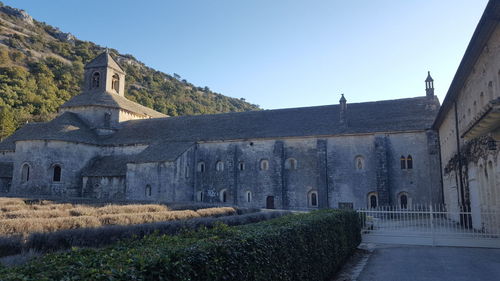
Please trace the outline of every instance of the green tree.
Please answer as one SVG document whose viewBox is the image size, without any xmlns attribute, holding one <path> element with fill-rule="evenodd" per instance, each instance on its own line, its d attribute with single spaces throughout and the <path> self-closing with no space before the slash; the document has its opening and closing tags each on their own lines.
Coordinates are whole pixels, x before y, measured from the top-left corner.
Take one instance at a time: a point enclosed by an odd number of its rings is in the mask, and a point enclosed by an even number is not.
<svg viewBox="0 0 500 281">
<path fill-rule="evenodd" d="M 12 111 L 9 107 L 5 106 L 1 107 L 0 108 L 0 141 L 10 135 L 15 131 L 16 127 L 15 121 L 14 119 L 14 115 Z"/>
</svg>

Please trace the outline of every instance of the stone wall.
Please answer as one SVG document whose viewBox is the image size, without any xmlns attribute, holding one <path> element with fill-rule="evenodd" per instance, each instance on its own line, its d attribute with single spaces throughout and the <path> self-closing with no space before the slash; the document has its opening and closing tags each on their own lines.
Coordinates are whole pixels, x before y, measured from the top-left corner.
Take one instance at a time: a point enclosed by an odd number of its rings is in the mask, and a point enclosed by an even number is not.
<svg viewBox="0 0 500 281">
<path fill-rule="evenodd" d="M 81 196 L 81 191 L 82 179 L 80 173 L 90 159 L 96 156 L 100 151 L 99 147 L 88 145 L 71 143 L 60 141 L 20 141 L 16 143 L 16 151 L 14 158 L 12 192 L 19 194 L 69 196 Z M 53 182 L 53 169 L 54 165 L 60 165 L 62 172 L 60 182 Z M 22 179 L 22 171 L 25 164 L 29 167 L 29 180 Z"/>
<path fill-rule="evenodd" d="M 121 200 L 125 199 L 126 189 L 125 176 L 115 176 L 113 177 L 83 177 L 82 184 L 83 189 L 82 193 L 82 197 L 86 198 L 107 199 L 112 199 Z"/>
<path fill-rule="evenodd" d="M 233 142 L 201 143 L 194 150 L 194 180 L 193 197 L 206 202 L 220 202 L 224 200 L 228 203 L 252 207 L 266 207 L 268 197 L 272 195 L 275 208 L 304 209 L 349 206 L 356 208 L 366 207 L 368 203 L 368 195 L 371 191 L 377 194 L 380 205 L 397 205 L 401 194 L 407 194 L 409 201 L 417 204 L 440 203 L 442 199 L 440 188 L 440 173 L 431 167 L 439 162 L 435 132 L 422 132 L 379 135 L 367 135 L 332 137 L 319 139 L 312 138 L 274 140 L 253 140 Z M 401 155 L 413 157 L 413 169 L 402 170 L 400 164 Z M 318 201 L 317 207 L 311 204 L 310 193 L 316 193 Z M 295 158 L 296 164 L 295 170 L 286 163 Z M 268 161 L 268 170 L 261 169 L 261 161 Z"/>
<path fill-rule="evenodd" d="M 465 80 L 464 85 L 457 94 L 456 102 L 449 109 L 439 127 L 440 148 L 442 161 L 441 168 L 443 184 L 444 200 L 448 210 L 457 211 L 461 209 L 470 207 L 475 211 L 496 206 L 498 198 L 492 195 L 500 193 L 499 184 L 494 178 L 500 178 L 500 170 L 495 151 L 488 151 L 486 141 L 481 145 L 476 146 L 476 143 L 481 142 L 481 138 L 467 139 L 461 137 L 469 125 L 480 117 L 489 102 L 500 97 L 500 26 L 494 31 L 471 70 L 470 74 Z M 472 221 L 475 225 L 481 220 L 473 216 Z M 476 157 L 479 150 L 483 151 L 481 157 Z M 488 180 L 481 179 L 488 173 Z M 471 146 L 477 147 L 472 152 Z M 458 157 L 459 147 L 461 157 Z M 491 167 L 488 166 L 491 161 Z"/>
</svg>

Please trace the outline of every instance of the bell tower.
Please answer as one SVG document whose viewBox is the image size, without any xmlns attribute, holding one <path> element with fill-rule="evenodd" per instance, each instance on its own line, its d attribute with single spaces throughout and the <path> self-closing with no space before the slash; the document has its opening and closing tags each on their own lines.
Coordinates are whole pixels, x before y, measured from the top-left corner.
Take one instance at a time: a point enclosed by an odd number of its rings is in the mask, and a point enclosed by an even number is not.
<svg viewBox="0 0 500 281">
<path fill-rule="evenodd" d="M 339 101 L 340 109 L 340 118 L 339 120 L 341 125 L 346 126 L 347 126 L 347 101 L 343 94 L 341 94 L 341 97 Z"/>
<path fill-rule="evenodd" d="M 428 71 L 428 75 L 425 81 L 426 89 L 426 95 L 429 99 L 430 98 L 434 97 L 434 87 L 433 83 L 434 81 L 430 74 L 430 71 Z"/>
<path fill-rule="evenodd" d="M 111 56 L 108 50 L 107 50 L 99 55 L 85 66 L 84 86 L 83 89 L 84 92 L 105 92 L 118 95 L 123 97 L 125 88 L 125 73 L 119 65 Z"/>
</svg>

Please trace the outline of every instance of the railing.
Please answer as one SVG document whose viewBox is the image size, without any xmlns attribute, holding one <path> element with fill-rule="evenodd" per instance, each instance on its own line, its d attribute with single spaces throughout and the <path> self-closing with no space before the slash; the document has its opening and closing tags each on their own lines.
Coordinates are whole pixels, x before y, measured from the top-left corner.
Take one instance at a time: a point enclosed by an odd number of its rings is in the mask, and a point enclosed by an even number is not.
<svg viewBox="0 0 500 281">
<path fill-rule="evenodd" d="M 480 210 L 462 211 L 450 211 L 441 205 L 412 205 L 407 208 L 403 208 L 391 206 L 384 206 L 376 208 L 364 209 L 357 210 L 360 215 L 362 226 L 362 234 L 367 237 L 381 236 L 392 237 L 407 237 L 409 242 L 413 236 L 415 244 L 423 239 L 429 239 L 424 243 L 435 245 L 450 242 L 454 239 L 458 239 L 463 242 L 454 242 L 453 245 L 458 244 L 462 245 L 465 239 L 473 240 L 488 239 L 495 239 L 491 243 L 496 244 L 500 247 L 500 210 L 493 208 Z"/>
</svg>

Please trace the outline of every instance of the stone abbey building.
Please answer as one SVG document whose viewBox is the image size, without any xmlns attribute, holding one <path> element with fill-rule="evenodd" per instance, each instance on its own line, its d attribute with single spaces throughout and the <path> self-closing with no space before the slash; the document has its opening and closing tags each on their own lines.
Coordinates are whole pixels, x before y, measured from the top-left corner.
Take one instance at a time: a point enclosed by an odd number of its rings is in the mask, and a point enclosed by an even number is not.
<svg viewBox="0 0 500 281">
<path fill-rule="evenodd" d="M 0 144 L 0 192 L 19 195 L 143 200 L 224 202 L 242 206 L 293 209 L 324 208 L 358 208 L 382 205 L 398 205 L 402 207 L 417 203 L 442 202 L 438 137 L 431 128 L 440 106 L 434 94 L 432 77 L 426 79 L 426 96 L 412 98 L 349 104 L 342 95 L 338 105 L 193 116 L 169 117 L 124 98 L 125 73 L 109 53 L 105 52 L 86 65 L 82 92 L 61 106 L 58 117 L 49 122 L 27 124 Z"/>
</svg>

